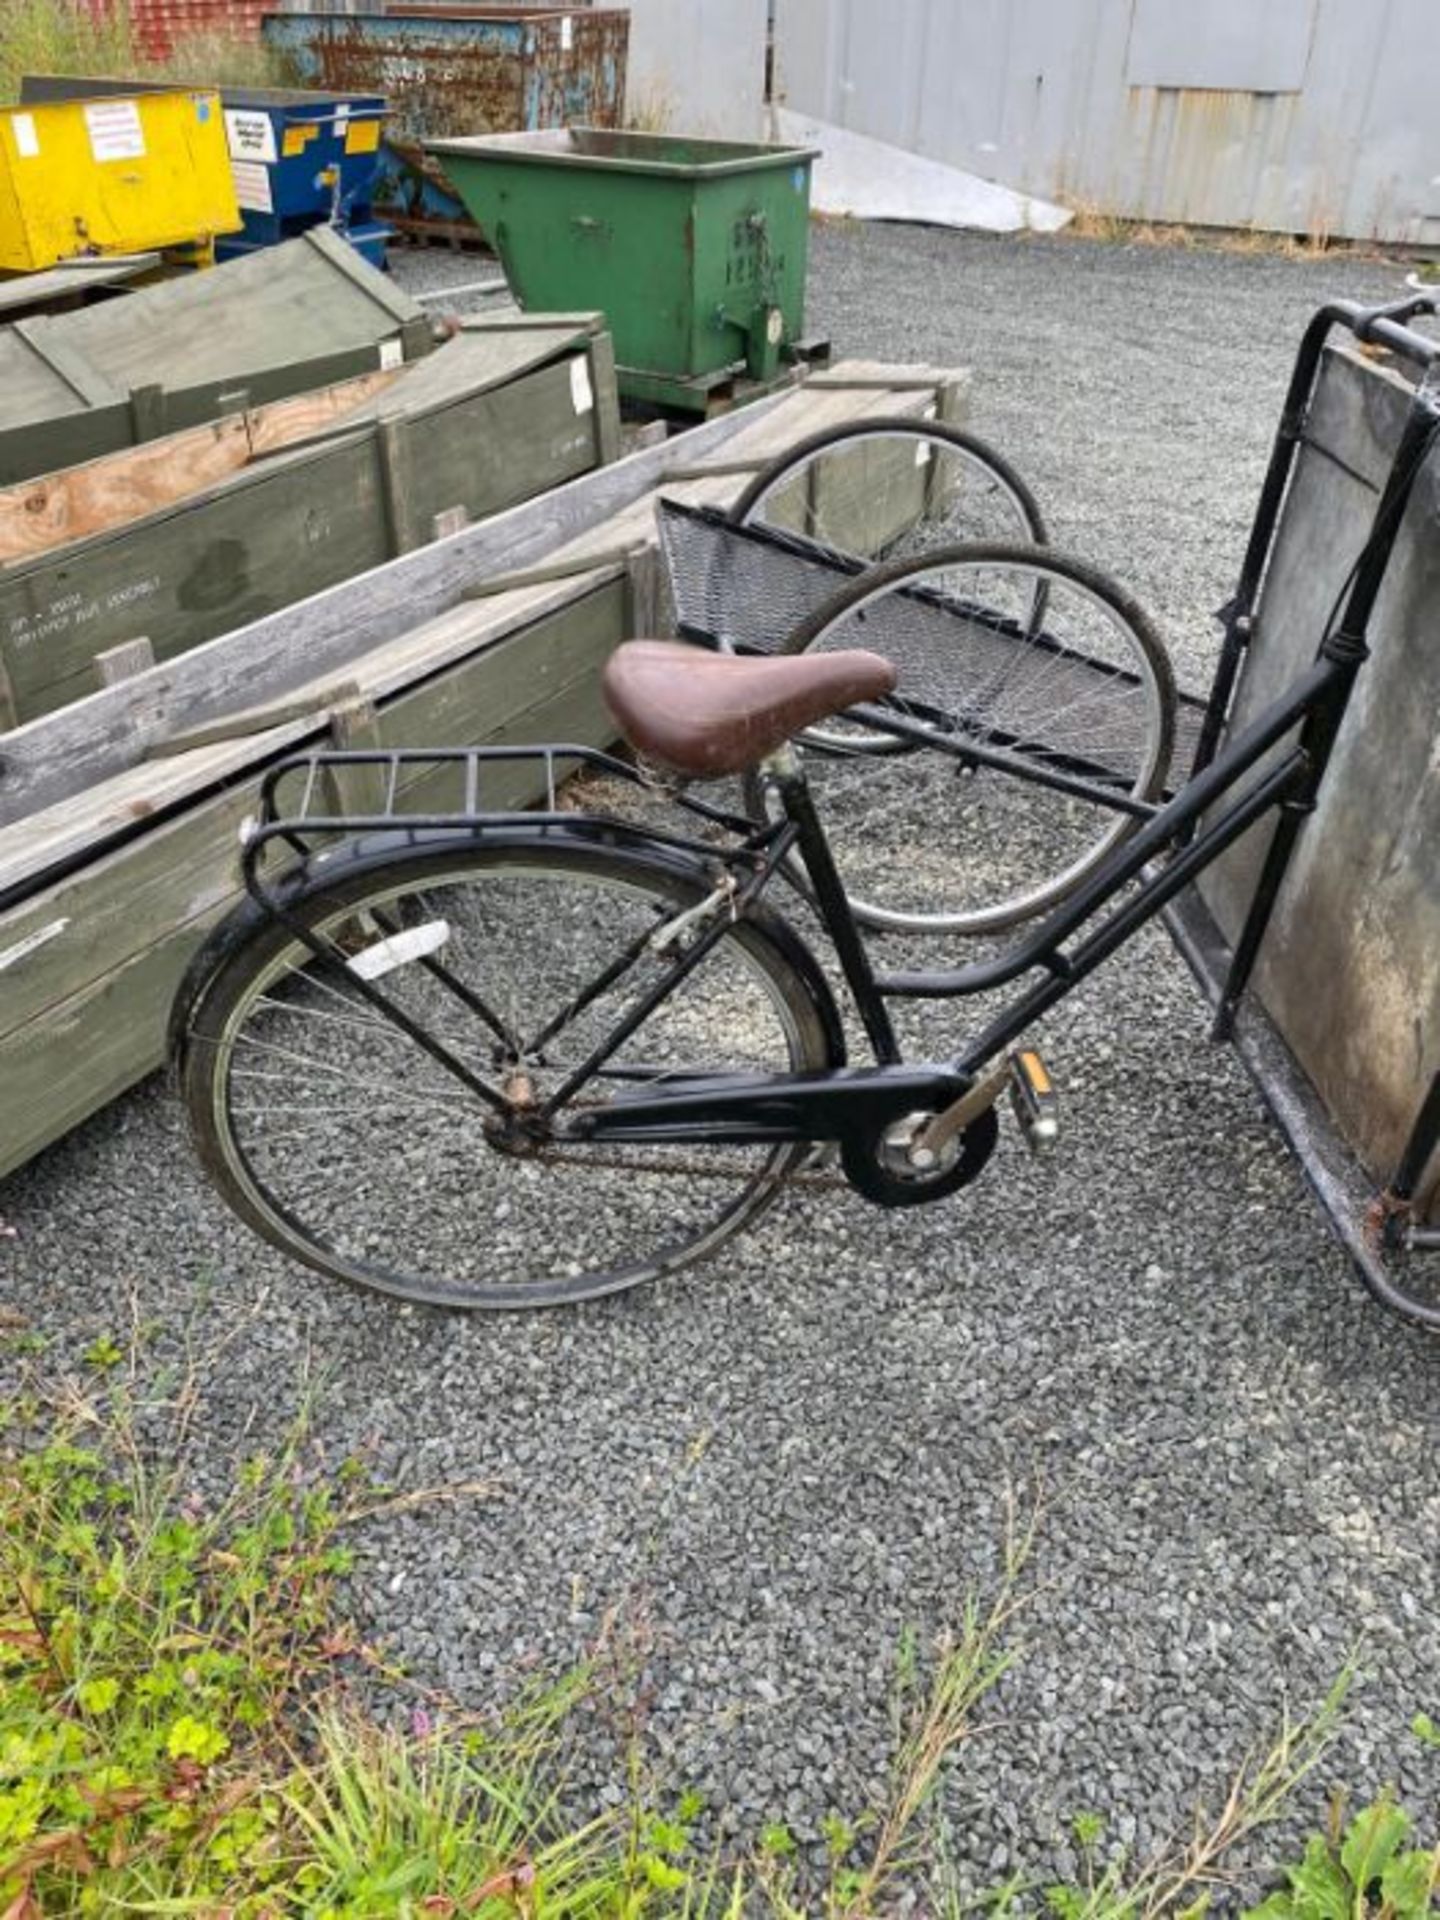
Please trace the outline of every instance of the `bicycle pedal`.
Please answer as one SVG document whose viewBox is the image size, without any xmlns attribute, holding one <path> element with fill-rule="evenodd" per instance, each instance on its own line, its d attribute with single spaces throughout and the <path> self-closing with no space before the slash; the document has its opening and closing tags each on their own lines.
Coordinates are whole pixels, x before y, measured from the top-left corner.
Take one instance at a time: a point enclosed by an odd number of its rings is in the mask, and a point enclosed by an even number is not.
<svg viewBox="0 0 1440 1920">
<path fill-rule="evenodd" d="M 1059 1104 L 1056 1089 L 1041 1055 L 1035 1049 L 1022 1049 L 1011 1056 L 1009 1088 L 1012 1106 L 1031 1153 L 1039 1158 L 1051 1152 L 1059 1138 Z"/>
</svg>

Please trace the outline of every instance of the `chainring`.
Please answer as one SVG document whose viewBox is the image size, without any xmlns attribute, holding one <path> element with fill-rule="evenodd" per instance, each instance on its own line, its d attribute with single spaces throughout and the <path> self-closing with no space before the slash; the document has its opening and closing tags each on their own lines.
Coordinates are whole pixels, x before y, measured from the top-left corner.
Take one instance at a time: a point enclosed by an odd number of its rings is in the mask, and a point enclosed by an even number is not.
<svg viewBox="0 0 1440 1920">
<path fill-rule="evenodd" d="M 852 1138 L 841 1143 L 841 1162 L 849 1183 L 867 1199 L 886 1208 L 924 1204 L 944 1198 L 974 1181 L 988 1162 L 999 1139 L 999 1122 L 995 1107 L 991 1105 L 962 1132 L 958 1157 L 947 1167 L 933 1175 L 893 1173 L 882 1163 L 883 1140 L 879 1135 L 867 1140 Z"/>
</svg>

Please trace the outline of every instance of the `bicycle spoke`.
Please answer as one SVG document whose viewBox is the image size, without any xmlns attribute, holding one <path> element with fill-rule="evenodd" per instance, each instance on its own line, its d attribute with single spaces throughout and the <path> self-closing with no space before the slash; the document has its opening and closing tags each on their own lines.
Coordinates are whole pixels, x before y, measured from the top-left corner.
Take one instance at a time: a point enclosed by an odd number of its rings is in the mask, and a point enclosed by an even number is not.
<svg viewBox="0 0 1440 1920">
<path fill-rule="evenodd" d="M 862 923 L 923 931 L 1000 932 L 1065 897 L 1146 814 L 1124 801 L 1152 803 L 1163 792 L 1174 722 L 1174 685 L 1165 656 L 1138 609 L 1094 571 L 1040 549 L 993 549 L 975 544 L 861 575 L 799 629 L 796 645 L 824 649 L 869 645 L 896 662 L 900 684 L 883 706 L 918 732 L 886 735 L 882 716 L 842 716 L 804 736 L 806 765 L 822 821 L 835 820 L 840 876 Z M 1075 785 L 1050 786 L 1051 774 Z"/>
<path fill-rule="evenodd" d="M 314 936 L 328 939 L 362 917 L 403 928 L 444 919 L 446 979 L 406 961 L 383 975 L 402 1027 L 353 1014 L 342 981 L 315 985 L 308 947 L 284 942 L 253 979 L 235 969 L 226 1000 L 201 1003 L 189 1063 L 192 1108 L 211 1131 L 236 1203 L 270 1237 L 324 1271 L 415 1299 L 470 1305 L 514 1305 L 604 1292 L 685 1265 L 771 1201 L 808 1155 L 797 1143 L 678 1148 L 648 1141 L 617 1150 L 558 1137 L 547 1116 L 563 1100 L 588 1109 L 674 1083 L 819 1067 L 828 1051 L 811 992 L 793 984 L 788 962 L 743 919 L 714 922 L 715 942 L 695 964 L 646 965 L 655 931 L 699 903 L 694 892 L 632 856 L 542 843 L 522 855 L 459 850 L 451 860 L 396 857 L 397 874 L 416 873 L 409 887 L 377 866 L 349 898 L 314 905 Z M 483 1040 L 506 1056 L 493 1072 L 495 1109 L 468 1095 L 410 1039 L 417 1023 L 449 1054 Z M 504 1045 L 471 1007 L 472 991 L 516 1040 L 532 1037 L 523 1048 Z"/>
</svg>

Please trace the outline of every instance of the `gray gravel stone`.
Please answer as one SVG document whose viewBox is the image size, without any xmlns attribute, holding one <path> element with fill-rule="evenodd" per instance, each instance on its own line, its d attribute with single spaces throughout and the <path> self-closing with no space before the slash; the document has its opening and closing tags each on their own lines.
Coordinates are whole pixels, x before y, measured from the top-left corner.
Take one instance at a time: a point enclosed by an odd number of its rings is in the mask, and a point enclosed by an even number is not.
<svg viewBox="0 0 1440 1920">
<path fill-rule="evenodd" d="M 208 1379 L 192 1446 L 196 1484 L 218 1487 L 236 1456 L 276 1436 L 307 1385 L 316 1385 L 315 1446 L 331 1466 L 357 1449 L 400 1485 L 494 1477 L 495 1495 L 393 1513 L 369 1529 L 351 1596 L 367 1632 L 389 1641 L 419 1679 L 478 1706 L 586 1650 L 606 1620 L 605 1659 L 648 1694 L 647 1737 L 671 1774 L 708 1795 L 728 1833 L 784 1817 L 808 1839 L 828 1808 L 856 1810 L 886 1777 L 894 1649 L 908 1626 L 926 1643 L 956 1622 L 966 1588 L 996 1575 L 1007 1488 L 1043 1481 L 1048 1493 L 1023 1657 L 944 1789 L 950 1854 L 963 1880 L 981 1886 L 1020 1863 L 1041 1876 L 1075 1870 L 1070 1816 L 1096 1807 L 1141 1855 L 1187 1827 L 1197 1796 L 1215 1806 L 1232 1765 L 1279 1717 L 1316 1701 L 1357 1642 L 1366 1674 L 1343 1741 L 1296 1815 L 1314 1818 L 1332 1779 L 1364 1795 L 1389 1780 L 1417 1810 L 1433 1808 L 1440 1770 L 1406 1731 L 1418 1708 L 1440 1713 L 1434 1346 L 1368 1303 L 1235 1060 L 1208 1044 L 1203 1008 L 1162 934 L 1150 931 L 1048 1024 L 1046 1046 L 1066 1103 L 1060 1156 L 1035 1167 L 1008 1136 L 982 1184 L 939 1208 L 887 1215 L 834 1192 L 794 1197 L 707 1269 L 563 1316 L 458 1321 L 354 1296 L 282 1263 L 227 1218 L 195 1173 L 166 1084 L 144 1086 L 7 1183 L 0 1206 L 19 1236 L 0 1245 L 5 1297 L 71 1365 L 94 1335 L 142 1321 L 154 1375 L 199 1355 Z M 1186 680 L 1201 680 L 1215 649 L 1208 613 L 1230 589 L 1299 328 L 1327 295 L 1397 295 L 1403 274 L 1392 266 L 828 226 L 815 232 L 811 317 L 843 353 L 974 366 L 976 420 L 1032 481 L 1060 542 L 1115 570 L 1157 613 Z M 580 1727 L 576 1794 L 604 1796 L 623 1768 L 624 1727 L 597 1706 Z M 937 1045 L 975 1018 L 952 1003 L 911 1013 L 915 1036 Z"/>
</svg>

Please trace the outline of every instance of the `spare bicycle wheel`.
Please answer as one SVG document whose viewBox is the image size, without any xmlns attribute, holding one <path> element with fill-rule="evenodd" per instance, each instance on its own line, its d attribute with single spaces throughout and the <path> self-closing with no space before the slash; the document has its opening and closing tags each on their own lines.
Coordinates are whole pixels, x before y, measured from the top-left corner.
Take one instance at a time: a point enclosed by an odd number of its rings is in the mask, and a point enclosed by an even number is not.
<svg viewBox="0 0 1440 1920">
<path fill-rule="evenodd" d="M 841 556 L 871 564 L 910 558 L 963 541 L 990 540 L 1045 543 L 1047 537 L 1040 510 L 1031 492 L 1009 462 L 979 437 L 942 421 L 920 417 L 888 416 L 845 423 L 800 440 L 752 479 L 729 514 L 733 523 L 797 536 Z"/>
<path fill-rule="evenodd" d="M 863 573 L 794 632 L 796 650 L 866 648 L 892 659 L 899 670 L 898 690 L 865 717 L 830 720 L 803 735 L 804 763 L 851 905 L 864 925 L 908 931 L 977 934 L 1003 931 L 1059 902 L 1141 823 L 1122 803 L 1153 801 L 1163 790 L 1172 747 L 1176 698 L 1169 658 L 1146 615 L 1126 591 L 1095 568 L 1042 546 L 980 543 L 930 553 Z M 1058 792 L 1038 782 L 1048 772 L 1086 783 L 1090 793 Z M 752 809 L 774 809 L 758 775 L 748 793 Z M 978 761 L 972 747 L 1006 756 L 1004 770 Z M 886 730 L 887 715 L 906 724 L 908 738 Z"/>
</svg>

